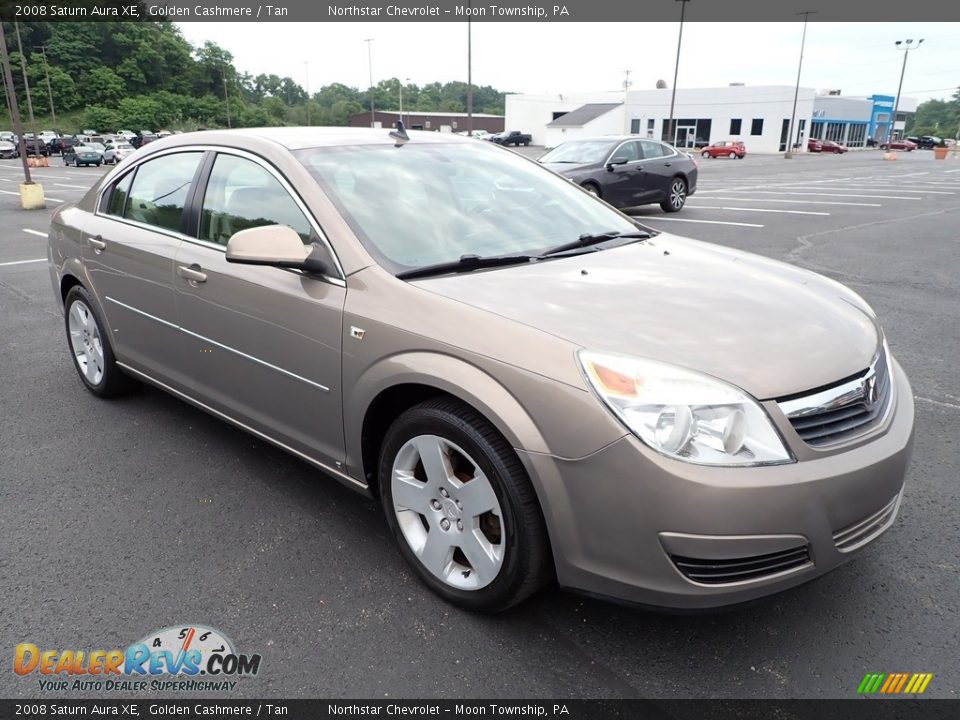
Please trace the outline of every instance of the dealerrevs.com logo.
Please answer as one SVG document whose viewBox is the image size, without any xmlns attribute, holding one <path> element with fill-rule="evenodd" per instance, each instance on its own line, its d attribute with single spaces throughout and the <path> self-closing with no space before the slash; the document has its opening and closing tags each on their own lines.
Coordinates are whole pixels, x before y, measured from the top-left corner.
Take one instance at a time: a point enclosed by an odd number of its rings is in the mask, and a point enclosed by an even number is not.
<svg viewBox="0 0 960 720">
<path fill-rule="evenodd" d="M 37 676 L 40 691 L 95 691 L 99 692 L 164 691 L 199 691 L 234 690 L 240 678 L 258 675 L 261 662 L 261 654 L 246 655 L 237 652 L 231 640 L 215 629 L 199 625 L 172 626 L 152 633 L 123 650 L 117 649 L 66 650 L 42 649 L 31 643 L 19 643 L 14 650 L 14 672 L 21 677 Z"/>
</svg>

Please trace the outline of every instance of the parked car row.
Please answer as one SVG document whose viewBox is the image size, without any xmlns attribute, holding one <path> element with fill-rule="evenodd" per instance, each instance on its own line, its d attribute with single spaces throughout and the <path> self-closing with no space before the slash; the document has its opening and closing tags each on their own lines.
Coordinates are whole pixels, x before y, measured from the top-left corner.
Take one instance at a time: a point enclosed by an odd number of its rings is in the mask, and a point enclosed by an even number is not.
<svg viewBox="0 0 960 720">
<path fill-rule="evenodd" d="M 115 133 L 102 134 L 92 129 L 85 129 L 74 135 L 60 134 L 51 130 L 44 130 L 34 137 L 34 133 L 24 133 L 24 140 L 27 146 L 28 155 L 38 155 L 47 156 L 58 154 L 66 157 L 75 146 L 101 146 L 101 153 L 113 146 L 126 145 L 131 149 L 135 149 L 160 138 L 175 134 L 170 131 L 163 130 L 159 131 L 143 130 L 139 132 L 120 130 Z M 19 137 L 11 131 L 1 131 L 0 142 L 6 142 L 14 147 L 13 154 L 8 151 L 0 151 L 0 157 L 13 158 L 19 157 Z M 115 162 L 114 157 L 122 158 L 124 153 L 103 156 L 101 162 Z"/>
</svg>

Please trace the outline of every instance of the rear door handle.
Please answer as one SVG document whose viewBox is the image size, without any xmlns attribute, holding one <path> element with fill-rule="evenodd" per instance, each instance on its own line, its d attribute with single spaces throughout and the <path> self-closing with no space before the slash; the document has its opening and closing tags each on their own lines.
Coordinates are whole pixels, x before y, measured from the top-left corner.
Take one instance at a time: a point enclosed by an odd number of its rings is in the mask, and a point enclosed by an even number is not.
<svg viewBox="0 0 960 720">
<path fill-rule="evenodd" d="M 106 243 L 102 241 L 102 236 L 98 235 L 95 237 L 88 238 L 88 245 L 92 248 L 98 253 L 102 252 L 106 247 Z"/>
<path fill-rule="evenodd" d="M 177 266 L 177 273 L 180 277 L 184 278 L 193 283 L 202 283 L 207 281 L 207 274 L 200 270 L 200 266 L 196 265 L 191 266 Z"/>
</svg>

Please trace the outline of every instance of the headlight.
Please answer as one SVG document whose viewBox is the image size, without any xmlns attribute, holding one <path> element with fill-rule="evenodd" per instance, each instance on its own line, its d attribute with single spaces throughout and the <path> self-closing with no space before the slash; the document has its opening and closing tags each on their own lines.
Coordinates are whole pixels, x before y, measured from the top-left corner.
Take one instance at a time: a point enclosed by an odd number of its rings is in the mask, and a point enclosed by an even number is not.
<svg viewBox="0 0 960 720">
<path fill-rule="evenodd" d="M 580 351 L 578 358 L 588 380 L 603 401 L 622 422 L 647 445 L 665 455 L 689 462 L 710 465 L 743 466 L 786 463 L 794 461 L 767 415 L 758 403 L 738 388 L 706 375 L 661 362 L 586 351 Z"/>
</svg>

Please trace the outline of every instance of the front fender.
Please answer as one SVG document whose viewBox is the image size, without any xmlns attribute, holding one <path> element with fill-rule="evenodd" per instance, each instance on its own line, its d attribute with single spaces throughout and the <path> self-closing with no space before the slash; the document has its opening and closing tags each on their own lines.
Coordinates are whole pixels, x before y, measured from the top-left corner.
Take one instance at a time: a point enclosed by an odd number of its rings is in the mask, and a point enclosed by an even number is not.
<svg viewBox="0 0 960 720">
<path fill-rule="evenodd" d="M 416 351 L 393 355 L 379 361 L 368 368 L 351 384 L 344 387 L 350 391 L 344 396 L 344 417 L 347 470 L 362 477 L 362 458 L 361 433 L 365 416 L 373 402 L 383 391 L 399 385 L 414 384 L 432 387 L 458 398 L 474 407 L 492 423 L 514 448 L 543 453 L 549 452 L 547 444 L 536 424 L 514 395 L 502 384 L 484 370 L 461 359 L 439 353 Z"/>
</svg>

